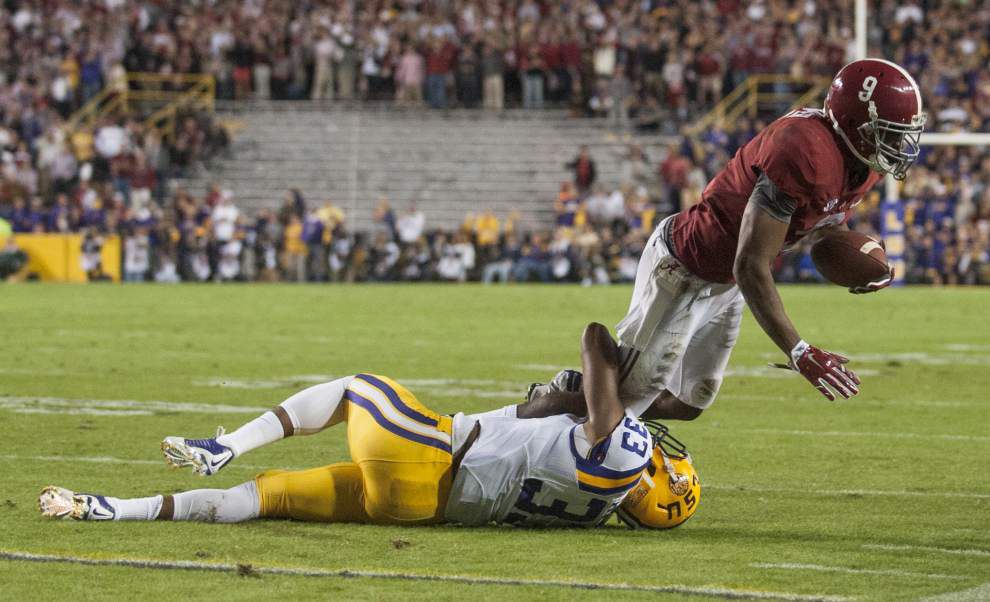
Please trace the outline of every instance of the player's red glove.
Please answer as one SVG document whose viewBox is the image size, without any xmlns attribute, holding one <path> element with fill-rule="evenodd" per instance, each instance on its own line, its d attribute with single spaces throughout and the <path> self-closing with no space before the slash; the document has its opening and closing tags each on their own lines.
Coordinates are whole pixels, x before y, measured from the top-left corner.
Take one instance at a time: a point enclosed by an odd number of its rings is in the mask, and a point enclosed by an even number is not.
<svg viewBox="0 0 990 602">
<path fill-rule="evenodd" d="M 859 379 L 852 371 L 845 368 L 844 364 L 848 362 L 848 358 L 816 348 L 801 340 L 791 351 L 791 368 L 803 376 L 829 400 L 835 400 L 837 393 L 847 399 L 858 394 Z"/>
<path fill-rule="evenodd" d="M 848 289 L 850 293 L 859 294 L 869 293 L 878 291 L 889 286 L 894 279 L 895 273 L 893 266 L 890 266 L 887 276 L 881 279 L 871 282 L 866 285 L 857 287 L 852 287 Z"/>
</svg>

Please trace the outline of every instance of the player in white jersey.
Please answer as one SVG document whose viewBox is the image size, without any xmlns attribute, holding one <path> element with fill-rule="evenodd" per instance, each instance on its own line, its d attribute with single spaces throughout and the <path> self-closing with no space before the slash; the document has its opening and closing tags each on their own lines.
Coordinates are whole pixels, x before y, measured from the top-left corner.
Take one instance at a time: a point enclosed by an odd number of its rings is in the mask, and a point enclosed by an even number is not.
<svg viewBox="0 0 990 602">
<path fill-rule="evenodd" d="M 661 465 L 669 472 L 671 488 L 685 479 L 657 449 L 647 428 L 618 402 L 618 349 L 603 325 L 589 324 L 582 340 L 586 419 L 567 415 L 526 421 L 512 416 L 514 406 L 486 414 L 441 416 L 424 407 L 409 391 L 386 377 L 361 374 L 310 387 L 232 433 L 201 440 L 167 437 L 161 445 L 169 464 L 193 467 L 197 473 L 210 476 L 244 453 L 287 436 L 312 434 L 345 421 L 351 461 L 302 471 L 269 471 L 229 490 L 205 489 L 129 500 L 76 492 L 60 487 L 46 487 L 39 501 L 43 515 L 91 520 L 198 520 L 214 522 L 237 522 L 258 518 L 288 518 L 313 521 L 388 524 L 428 524 L 448 521 L 478 526 L 489 522 L 546 526 L 600 525 L 636 487 L 635 504 L 625 510 L 636 515 L 639 523 L 650 524 L 648 513 L 655 510 L 653 482 L 669 483 L 655 477 Z M 642 512 L 632 506 L 649 506 Z"/>
<path fill-rule="evenodd" d="M 481 525 L 491 521 L 531 526 L 594 526 L 607 519 L 626 495 L 638 482 L 652 455 L 652 439 L 646 427 L 627 412 L 608 436 L 596 443 L 589 441 L 581 420 L 572 415 L 562 415 L 530 420 L 507 417 L 456 415 L 454 432 L 467 432 L 474 423 L 480 423 L 481 434 L 462 461 L 453 485 L 446 511 L 448 521 L 471 525 Z"/>
</svg>

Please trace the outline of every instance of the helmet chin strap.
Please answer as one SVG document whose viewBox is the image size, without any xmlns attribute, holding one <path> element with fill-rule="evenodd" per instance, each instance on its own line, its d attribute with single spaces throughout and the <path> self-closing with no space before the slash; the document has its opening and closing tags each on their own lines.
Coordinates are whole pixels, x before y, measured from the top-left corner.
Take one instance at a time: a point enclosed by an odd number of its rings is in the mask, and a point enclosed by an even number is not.
<svg viewBox="0 0 990 602">
<path fill-rule="evenodd" d="M 687 479 L 686 475 L 680 475 L 676 472 L 675 468 L 662 448 L 660 448 L 660 451 L 664 466 L 664 470 L 668 473 L 671 483 L 679 482 Z M 688 455 L 688 459 L 690 462 L 690 458 Z"/>
<path fill-rule="evenodd" d="M 886 168 L 877 161 L 875 155 L 870 158 L 863 156 L 855 147 L 838 124 L 838 122 L 831 111 L 826 108 L 826 111 L 833 126 L 834 131 L 842 138 L 845 143 L 848 150 L 858 159 L 874 171 L 884 174 L 891 173 Z"/>
</svg>

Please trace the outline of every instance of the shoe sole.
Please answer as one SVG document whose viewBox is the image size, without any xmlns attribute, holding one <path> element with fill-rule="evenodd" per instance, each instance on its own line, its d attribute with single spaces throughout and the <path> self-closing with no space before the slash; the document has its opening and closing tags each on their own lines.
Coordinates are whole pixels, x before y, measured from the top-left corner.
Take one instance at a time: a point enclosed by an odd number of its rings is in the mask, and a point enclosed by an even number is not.
<svg viewBox="0 0 990 602">
<path fill-rule="evenodd" d="M 205 466 L 200 458 L 193 453 L 184 443 L 176 441 L 170 441 L 170 437 L 161 442 L 161 450 L 166 462 L 170 467 L 178 469 L 188 467 L 192 467 L 195 474 L 202 476 L 206 476 Z"/>
<path fill-rule="evenodd" d="M 46 486 L 39 496 L 39 510 L 44 517 L 52 519 L 70 518 L 76 510 L 76 505 L 74 494 L 70 491 L 64 488 L 55 486 Z M 47 510 L 45 504 L 41 501 L 47 496 L 52 498 L 58 502 L 56 503 L 49 502 Z M 58 507 L 57 511 L 55 508 L 56 504 Z"/>
</svg>

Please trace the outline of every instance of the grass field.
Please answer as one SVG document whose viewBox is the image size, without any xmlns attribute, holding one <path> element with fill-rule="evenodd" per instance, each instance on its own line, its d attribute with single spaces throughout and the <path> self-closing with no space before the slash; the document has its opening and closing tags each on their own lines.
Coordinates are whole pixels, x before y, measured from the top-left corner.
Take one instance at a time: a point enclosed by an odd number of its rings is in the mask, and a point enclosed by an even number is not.
<svg viewBox="0 0 990 602">
<path fill-rule="evenodd" d="M 210 436 L 218 423 L 231 429 L 312 382 L 365 370 L 392 376 L 412 389 L 425 404 L 441 412 L 485 410 L 517 401 L 530 381 L 545 379 L 559 367 L 577 365 L 580 328 L 591 319 L 613 325 L 623 316 L 630 288 L 427 286 L 0 286 L 0 316 L 4 341 L 0 365 L 0 413 L 5 427 L 0 446 L 0 551 L 97 560 L 141 560 L 252 565 L 240 573 L 0 560 L 0 599 L 177 597 L 239 599 L 273 596 L 309 598 L 586 599 L 614 596 L 675 600 L 690 594 L 711 597 L 819 597 L 903 600 L 948 594 L 945 600 L 990 599 L 990 290 L 911 289 L 858 297 L 836 288 L 784 288 L 785 302 L 805 339 L 848 354 L 864 380 L 861 396 L 850 402 L 828 403 L 799 377 L 763 366 L 782 359 L 748 315 L 720 399 L 701 418 L 672 428 L 693 453 L 704 485 L 700 510 L 684 527 L 667 532 L 630 531 L 615 524 L 593 531 L 383 527 L 266 522 L 240 524 L 48 522 L 36 513 L 36 494 L 47 483 L 123 496 L 238 484 L 265 467 L 302 468 L 344 459 L 343 432 L 290 439 L 246 455 L 209 481 L 166 469 L 157 447 L 163 435 Z M 264 572 L 274 568 L 358 571 L 505 580 L 492 584 L 371 577 L 297 576 Z M 567 588 L 550 582 L 643 585 L 644 591 Z"/>
</svg>

